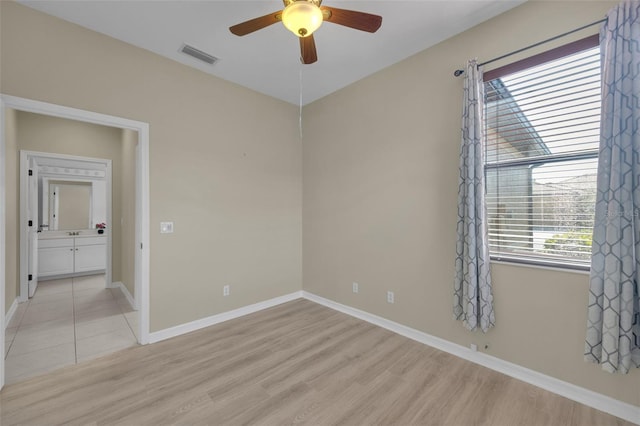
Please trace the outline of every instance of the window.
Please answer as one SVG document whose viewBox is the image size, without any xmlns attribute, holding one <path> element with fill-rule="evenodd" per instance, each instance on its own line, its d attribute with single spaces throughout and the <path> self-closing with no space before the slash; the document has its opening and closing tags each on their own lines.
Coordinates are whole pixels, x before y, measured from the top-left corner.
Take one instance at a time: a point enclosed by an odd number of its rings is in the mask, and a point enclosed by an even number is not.
<svg viewBox="0 0 640 426">
<path fill-rule="evenodd" d="M 590 38 L 585 51 L 585 43 L 573 47 L 570 53 L 557 49 L 551 52 L 555 57 L 514 69 L 493 71 L 485 74 L 485 131 L 486 139 L 485 158 L 486 192 L 490 251 L 492 258 L 496 259 L 588 269 L 590 263 L 592 231 L 595 211 L 596 180 L 600 125 L 600 64 L 599 47 L 593 47 L 595 38 Z"/>
</svg>

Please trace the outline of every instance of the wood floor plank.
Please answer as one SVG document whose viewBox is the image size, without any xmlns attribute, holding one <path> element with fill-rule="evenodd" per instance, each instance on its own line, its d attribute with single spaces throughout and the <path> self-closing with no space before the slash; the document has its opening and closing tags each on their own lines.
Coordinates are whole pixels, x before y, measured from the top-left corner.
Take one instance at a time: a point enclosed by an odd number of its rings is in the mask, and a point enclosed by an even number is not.
<svg viewBox="0 0 640 426">
<path fill-rule="evenodd" d="M 624 421 L 464 360 L 306 300 L 298 300 L 155 344 L 137 347 L 5 387 L 0 394 L 0 424 L 5 425 L 308 425 L 509 425 L 630 425 Z"/>
</svg>

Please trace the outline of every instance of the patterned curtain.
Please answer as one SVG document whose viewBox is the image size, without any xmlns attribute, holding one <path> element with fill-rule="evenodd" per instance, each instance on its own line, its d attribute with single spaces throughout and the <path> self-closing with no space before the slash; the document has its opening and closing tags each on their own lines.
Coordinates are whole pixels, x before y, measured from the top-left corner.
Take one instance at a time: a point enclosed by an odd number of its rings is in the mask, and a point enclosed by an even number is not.
<svg viewBox="0 0 640 426">
<path fill-rule="evenodd" d="M 640 303 L 638 286 L 640 276 L 640 1 L 624 1 L 610 11 L 600 34 L 602 69 L 602 118 L 596 203 L 596 214 L 594 227 L 585 357 L 587 361 L 600 363 L 605 371 L 627 374 L 631 367 L 640 367 Z"/>
<path fill-rule="evenodd" d="M 478 326 L 486 333 L 495 323 L 489 259 L 489 254 L 484 185 L 484 161 L 483 120 L 484 88 L 482 74 L 475 60 L 470 60 L 467 65 L 465 72 L 462 129 L 462 139 L 460 155 L 458 201 L 458 212 L 454 294 L 454 318 L 462 321 L 467 330 L 475 330 Z"/>
</svg>

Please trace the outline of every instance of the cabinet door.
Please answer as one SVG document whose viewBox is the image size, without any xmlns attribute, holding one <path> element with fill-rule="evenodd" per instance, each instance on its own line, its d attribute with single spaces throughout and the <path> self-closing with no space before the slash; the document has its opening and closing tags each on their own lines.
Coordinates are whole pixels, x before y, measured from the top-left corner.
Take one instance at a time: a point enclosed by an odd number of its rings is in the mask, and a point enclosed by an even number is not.
<svg viewBox="0 0 640 426">
<path fill-rule="evenodd" d="M 74 247 L 53 247 L 49 248 L 45 247 L 38 250 L 38 273 L 40 277 L 56 275 L 69 274 L 74 272 Z"/>
<path fill-rule="evenodd" d="M 106 247 L 103 243 L 99 245 L 84 245 L 80 246 L 76 245 L 75 252 L 75 272 L 83 272 L 103 270 L 106 268 Z"/>
</svg>

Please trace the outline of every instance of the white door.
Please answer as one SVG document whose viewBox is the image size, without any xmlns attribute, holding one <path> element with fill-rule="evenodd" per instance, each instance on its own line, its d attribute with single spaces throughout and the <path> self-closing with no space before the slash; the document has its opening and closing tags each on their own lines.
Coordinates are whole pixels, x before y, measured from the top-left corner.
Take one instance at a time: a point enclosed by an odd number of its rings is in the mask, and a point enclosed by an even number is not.
<svg viewBox="0 0 640 426">
<path fill-rule="evenodd" d="M 30 298 L 34 296 L 38 283 L 38 230 L 39 226 L 38 209 L 38 182 L 37 161 L 33 158 L 29 158 L 29 170 L 26 177 L 28 179 L 27 190 L 27 218 L 28 222 L 27 231 L 27 237 L 29 258 L 28 263 L 28 297 Z"/>
<path fill-rule="evenodd" d="M 72 274 L 74 271 L 74 253 L 73 238 L 58 240 L 64 242 L 54 247 L 40 247 L 39 251 L 38 268 L 42 278 L 55 275 Z M 53 240 L 46 240 L 43 242 L 48 242 Z"/>
<path fill-rule="evenodd" d="M 106 244 L 90 245 L 78 245 L 76 239 L 74 271 L 75 273 L 103 270 L 106 268 Z"/>
</svg>

